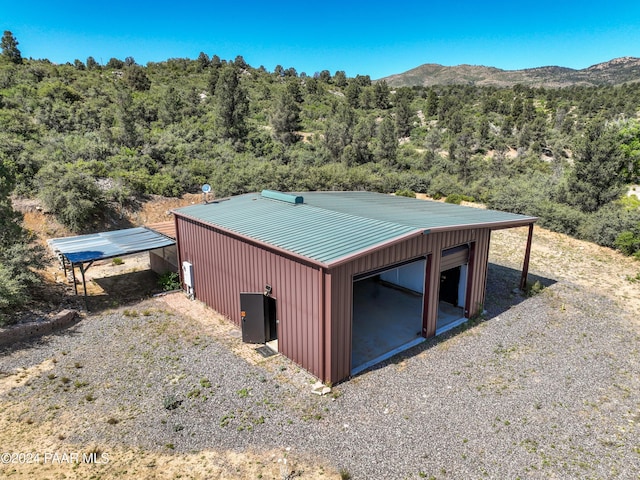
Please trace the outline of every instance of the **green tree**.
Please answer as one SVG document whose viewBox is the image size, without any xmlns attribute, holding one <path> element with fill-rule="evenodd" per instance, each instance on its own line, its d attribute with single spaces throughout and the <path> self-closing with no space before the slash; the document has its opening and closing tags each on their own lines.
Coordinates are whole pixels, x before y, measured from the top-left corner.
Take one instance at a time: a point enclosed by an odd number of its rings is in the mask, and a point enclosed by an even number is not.
<svg viewBox="0 0 640 480">
<path fill-rule="evenodd" d="M 341 88 L 346 86 L 347 84 L 347 79 L 346 75 L 344 71 L 336 71 L 336 72 L 333 78 L 333 82 L 336 86 L 341 87 Z"/>
<path fill-rule="evenodd" d="M 317 77 L 320 82 L 326 83 L 330 83 L 332 79 L 329 70 L 322 70 L 318 75 L 317 73 Z"/>
<path fill-rule="evenodd" d="M 382 163 L 386 166 L 395 166 L 397 161 L 397 154 L 398 142 L 394 122 L 390 116 L 386 116 L 379 125 L 378 136 L 378 144 L 375 153 L 376 160 Z"/>
<path fill-rule="evenodd" d="M 19 43 L 13 35 L 11 31 L 5 30 L 0 42 L 0 46 L 2 51 L 1 56 L 11 62 L 15 64 L 22 64 L 22 58 L 20 50 L 18 48 Z"/>
<path fill-rule="evenodd" d="M 427 105 L 425 113 L 427 117 L 431 118 L 436 116 L 438 112 L 439 102 L 438 96 L 433 88 L 428 91 L 427 97 Z"/>
<path fill-rule="evenodd" d="M 115 124 L 112 130 L 116 141 L 125 146 L 133 148 L 140 143 L 140 137 L 139 126 L 137 122 L 135 108 L 132 95 L 127 89 L 120 89 L 117 93 L 116 104 L 117 107 L 116 111 Z"/>
<path fill-rule="evenodd" d="M 363 87 L 360 93 L 358 101 L 359 106 L 365 110 L 369 110 L 375 108 L 375 100 L 374 87 L 370 86 L 366 87 Z"/>
<path fill-rule="evenodd" d="M 239 55 L 235 57 L 234 64 L 237 68 L 244 69 L 248 68 L 249 66 L 245 61 L 243 57 L 244 56 Z"/>
<path fill-rule="evenodd" d="M 588 216 L 579 233 L 581 237 L 585 239 L 601 245 L 613 248 L 617 247 L 616 241 L 622 232 L 635 232 L 640 237 L 640 209 L 636 208 L 626 208 L 621 203 L 616 201 L 608 204 Z M 624 252 L 629 255 L 635 252 L 630 252 Z"/>
<path fill-rule="evenodd" d="M 143 68 L 137 65 L 133 65 L 126 68 L 124 72 L 123 77 L 124 81 L 132 88 L 137 91 L 146 91 L 150 89 L 151 83 Z"/>
<path fill-rule="evenodd" d="M 99 68 L 100 66 L 94 58 L 95 57 L 89 56 L 86 60 L 86 66 L 88 70 L 93 70 Z"/>
<path fill-rule="evenodd" d="M 375 120 L 366 118 L 359 121 L 355 128 L 352 141 L 352 146 L 354 155 L 353 158 L 354 163 L 359 164 L 370 162 L 373 156 L 372 154 L 371 147 L 372 140 L 375 136 L 376 130 Z"/>
<path fill-rule="evenodd" d="M 394 109 L 396 125 L 396 134 L 400 137 L 408 137 L 411 131 L 414 114 L 411 108 L 411 102 L 413 95 L 411 91 L 407 88 L 402 88 L 397 90 L 394 101 Z"/>
<path fill-rule="evenodd" d="M 180 120 L 182 105 L 182 101 L 178 92 L 173 86 L 169 86 L 164 92 L 161 99 L 158 110 L 158 119 L 166 125 L 174 124 Z"/>
<path fill-rule="evenodd" d="M 348 85 L 345 90 L 345 96 L 349 105 L 353 108 L 358 108 L 360 101 L 360 95 L 362 88 L 357 81 L 351 81 Z"/>
<path fill-rule="evenodd" d="M 294 93 L 287 88 L 282 88 L 275 93 L 269 115 L 269 121 L 273 131 L 273 136 L 279 141 L 285 145 L 291 145 L 300 139 L 299 135 L 296 133 L 300 128 L 300 108 L 295 98 Z"/>
<path fill-rule="evenodd" d="M 465 128 L 461 133 L 457 135 L 451 143 L 450 152 L 450 160 L 455 163 L 459 180 L 465 185 L 467 184 L 470 178 L 471 166 L 471 159 L 473 143 L 473 135 L 471 131 Z"/>
<path fill-rule="evenodd" d="M 618 235 L 615 241 L 615 245 L 617 249 L 618 249 L 626 255 L 632 255 L 637 256 L 640 260 L 640 223 L 638 223 L 634 230 L 628 230 L 623 232 Z"/>
<path fill-rule="evenodd" d="M 371 80 L 369 75 L 362 75 L 358 74 L 354 79 L 355 83 L 356 83 L 361 87 L 366 87 L 371 86 Z"/>
<path fill-rule="evenodd" d="M 624 168 L 623 172 L 628 183 L 640 183 L 640 124 L 636 121 L 630 121 L 622 127 L 619 134 L 620 140 L 620 145 L 624 160 Z"/>
<path fill-rule="evenodd" d="M 314 95 L 321 94 L 322 90 L 316 77 L 307 77 L 305 83 L 306 89 L 309 94 Z"/>
<path fill-rule="evenodd" d="M 228 65 L 222 68 L 222 69 L 215 88 L 215 100 L 216 126 L 219 136 L 225 140 L 231 140 L 237 143 L 242 141 L 246 138 L 248 131 L 246 121 L 249 111 L 249 101 L 247 92 L 242 86 L 240 82 L 240 73 L 237 67 L 233 65 Z"/>
<path fill-rule="evenodd" d="M 375 107 L 381 109 L 388 109 L 390 106 L 389 95 L 390 97 L 390 90 L 385 80 L 382 80 L 375 83 L 373 87 L 374 91 L 374 97 Z"/>
<path fill-rule="evenodd" d="M 107 68 L 110 69 L 118 70 L 123 68 L 125 64 L 123 61 L 118 59 L 114 57 L 113 57 L 111 58 L 110 58 L 106 65 Z"/>
<path fill-rule="evenodd" d="M 576 146 L 574 165 L 567 182 L 566 191 L 566 199 L 569 204 L 577 207 L 586 212 L 594 212 L 600 207 L 619 197 L 622 193 L 625 180 L 623 172 L 624 168 L 624 158 L 619 146 L 618 131 L 601 120 L 595 120 L 586 127 L 582 137 Z"/>
<path fill-rule="evenodd" d="M 202 71 L 209 67 L 210 65 L 210 60 L 209 56 L 205 53 L 204 52 L 200 52 L 200 53 L 197 60 L 199 70 Z"/>
<path fill-rule="evenodd" d="M 344 102 L 334 104 L 334 110 L 331 116 L 327 121 L 324 133 L 324 143 L 333 160 L 337 160 L 341 159 L 345 148 L 352 143 L 353 128 L 355 123 L 355 114 L 352 108 Z"/>
</svg>

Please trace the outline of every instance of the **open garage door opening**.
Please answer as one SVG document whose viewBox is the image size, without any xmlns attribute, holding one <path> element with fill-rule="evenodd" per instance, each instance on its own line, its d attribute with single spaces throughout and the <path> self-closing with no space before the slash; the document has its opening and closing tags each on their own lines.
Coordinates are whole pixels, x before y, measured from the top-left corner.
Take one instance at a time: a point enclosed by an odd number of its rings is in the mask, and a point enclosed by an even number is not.
<svg viewBox="0 0 640 480">
<path fill-rule="evenodd" d="M 436 335 L 441 334 L 465 322 L 465 307 L 468 282 L 468 273 L 470 257 L 470 250 L 469 245 L 463 245 L 449 249 L 443 251 L 440 270 L 440 278 L 438 298 L 438 315 L 436 329 Z"/>
<path fill-rule="evenodd" d="M 352 368 L 353 375 L 423 341 L 423 314 L 425 275 L 427 260 L 421 259 L 380 271 L 357 277 L 353 280 Z"/>
</svg>

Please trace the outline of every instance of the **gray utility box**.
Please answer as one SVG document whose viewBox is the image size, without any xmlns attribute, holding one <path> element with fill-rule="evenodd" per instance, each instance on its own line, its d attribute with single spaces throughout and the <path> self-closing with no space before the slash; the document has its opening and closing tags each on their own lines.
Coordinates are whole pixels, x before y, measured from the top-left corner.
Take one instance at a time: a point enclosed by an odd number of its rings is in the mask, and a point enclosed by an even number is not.
<svg viewBox="0 0 640 480">
<path fill-rule="evenodd" d="M 248 343 L 259 343 L 263 344 L 277 338 L 276 311 L 276 299 L 261 293 L 240 293 L 241 315 L 242 341 Z"/>
</svg>

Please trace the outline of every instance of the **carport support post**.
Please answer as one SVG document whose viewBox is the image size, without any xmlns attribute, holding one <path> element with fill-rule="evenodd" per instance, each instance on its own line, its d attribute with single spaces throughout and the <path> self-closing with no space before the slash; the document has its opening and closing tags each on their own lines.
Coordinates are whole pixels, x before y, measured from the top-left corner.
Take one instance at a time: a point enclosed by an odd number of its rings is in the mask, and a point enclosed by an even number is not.
<svg viewBox="0 0 640 480">
<path fill-rule="evenodd" d="M 82 279 L 83 287 L 83 291 L 85 299 L 86 299 L 87 295 L 86 282 L 85 277 L 85 273 L 84 264 L 82 263 L 80 264 L 80 268 Z"/>
<path fill-rule="evenodd" d="M 520 284 L 520 290 L 524 291 L 526 289 L 530 256 L 531 249 L 532 243 L 533 229 L 534 225 L 532 222 L 529 226 L 527 242 L 525 255 L 522 272 Z"/>
<path fill-rule="evenodd" d="M 83 296 L 85 309 L 88 311 L 87 298 L 87 292 L 86 285 L 85 272 L 84 263 L 80 263 L 80 269 L 82 278 L 83 288 Z M 90 267 L 92 262 L 88 264 Z"/>
<path fill-rule="evenodd" d="M 72 280 L 74 288 L 74 293 L 77 297 L 78 294 L 76 281 L 75 272 L 75 265 L 72 261 L 71 265 L 72 279 Z"/>
</svg>

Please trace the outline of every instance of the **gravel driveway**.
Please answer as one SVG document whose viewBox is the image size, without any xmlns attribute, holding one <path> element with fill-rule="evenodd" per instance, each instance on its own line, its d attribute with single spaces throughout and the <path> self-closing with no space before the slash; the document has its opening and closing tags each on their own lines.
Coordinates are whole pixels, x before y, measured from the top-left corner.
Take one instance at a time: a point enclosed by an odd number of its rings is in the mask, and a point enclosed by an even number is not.
<svg viewBox="0 0 640 480">
<path fill-rule="evenodd" d="M 196 321 L 169 309 L 156 298 L 131 307 L 92 314 L 64 332 L 0 352 L 0 372 L 11 373 L 55 358 L 55 364 L 18 387 L 0 392 L 0 402 L 6 409 L 24 407 L 15 422 L 60 421 L 50 434 L 75 444 L 125 445 L 146 450 L 190 452 L 212 449 L 256 452 L 291 449 L 292 454 L 318 461 L 352 479 L 601 478 L 640 479 L 640 334 L 636 320 L 602 296 L 565 282 L 550 284 L 541 294 L 525 299 L 511 293 L 505 282 L 505 268 L 491 265 L 486 319 L 425 343 L 334 388 L 334 394 L 322 397 L 310 394 L 313 378 L 283 357 L 272 357 L 255 366 L 232 351 L 231 344 L 199 330 Z M 303 470 L 299 478 L 310 478 Z"/>
</svg>

